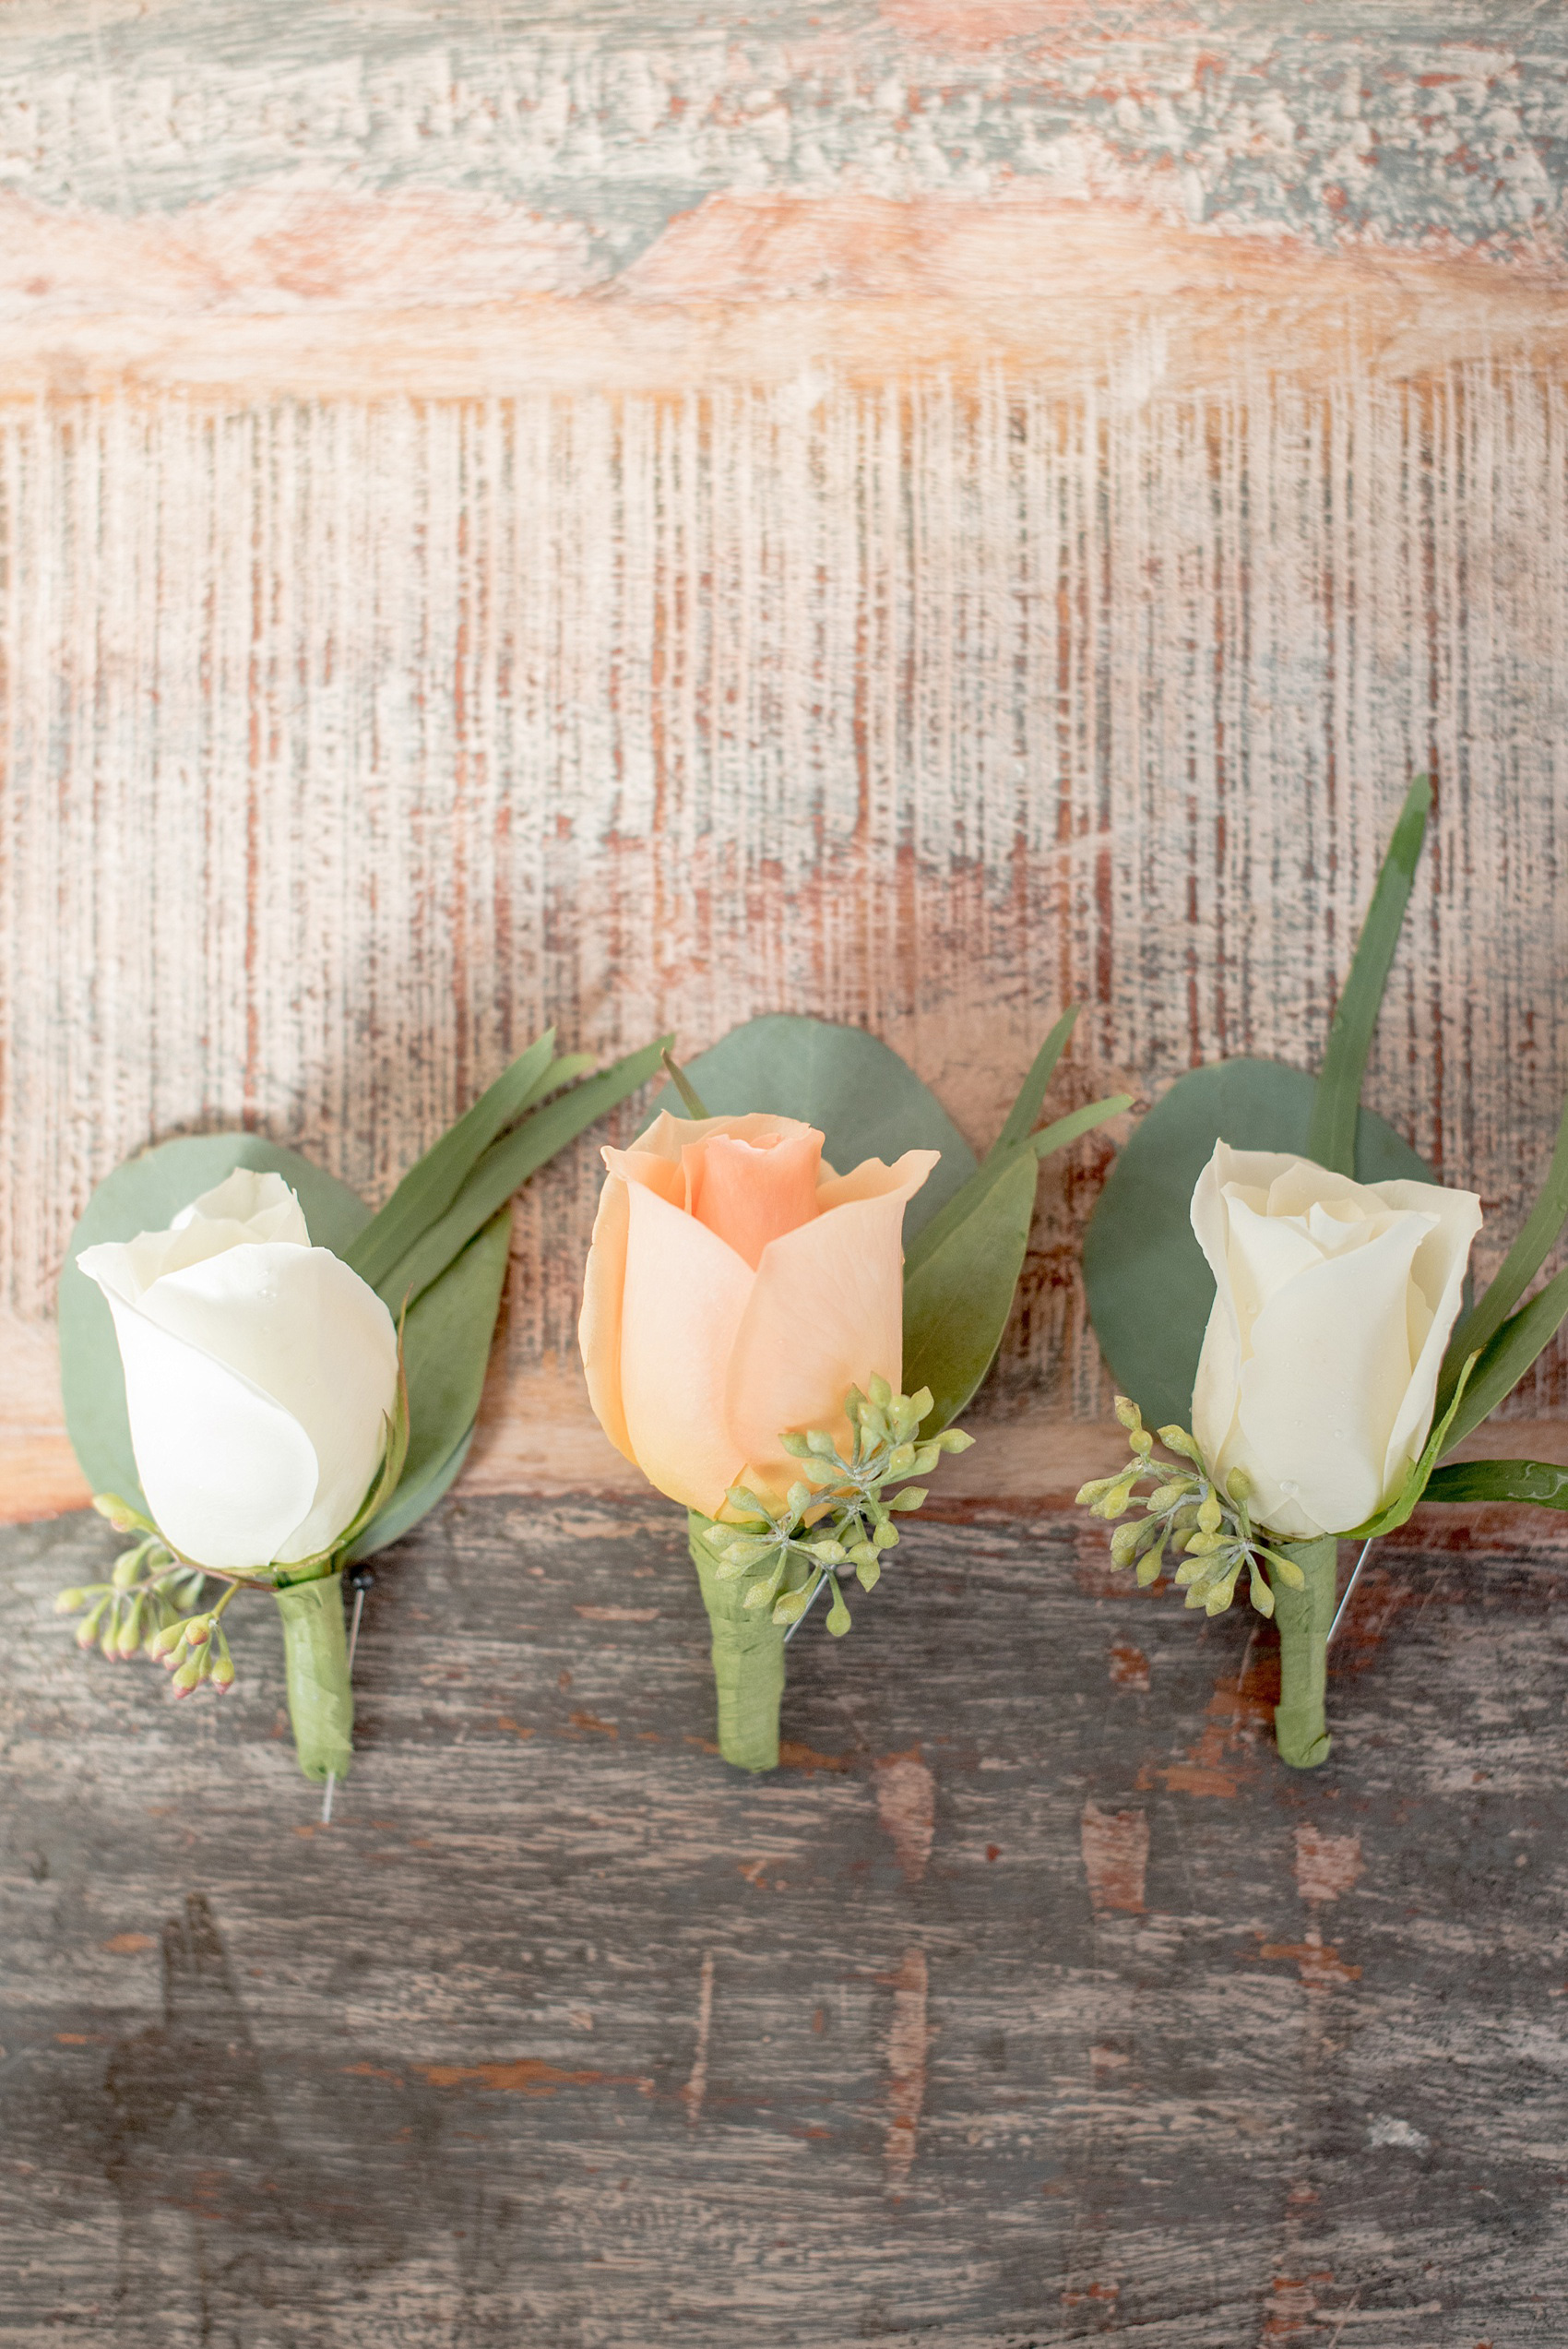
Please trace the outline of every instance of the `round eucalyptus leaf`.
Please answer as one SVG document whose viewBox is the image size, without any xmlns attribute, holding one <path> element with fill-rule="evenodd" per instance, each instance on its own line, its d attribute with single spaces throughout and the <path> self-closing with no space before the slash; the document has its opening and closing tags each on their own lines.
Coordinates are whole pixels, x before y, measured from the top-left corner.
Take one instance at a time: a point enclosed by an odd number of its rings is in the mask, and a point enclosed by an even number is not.
<svg viewBox="0 0 1568 2349">
<path fill-rule="evenodd" d="M 232 1133 L 176 1139 L 123 1163 L 98 1186 L 72 1235 L 59 1283 L 58 1319 L 63 1392 L 67 1429 L 79 1463 L 94 1492 L 113 1491 L 138 1506 L 145 1506 L 134 1461 L 119 1352 L 110 1309 L 96 1283 L 77 1269 L 77 1258 L 83 1249 L 101 1242 L 125 1241 L 169 1228 L 176 1213 L 239 1168 L 279 1173 L 298 1196 L 313 1242 L 342 1254 L 370 1219 L 370 1210 L 352 1190 L 297 1153 L 254 1134 Z"/>
<path fill-rule="evenodd" d="M 1216 1285 L 1190 1223 L 1190 1198 L 1218 1139 L 1237 1149 L 1306 1154 L 1316 1080 L 1304 1072 L 1260 1059 L 1236 1059 L 1200 1067 L 1179 1078 L 1141 1122 L 1113 1164 L 1085 1237 L 1083 1267 L 1091 1320 L 1103 1355 L 1119 1387 L 1137 1402 L 1148 1425 L 1189 1424 L 1193 1387 Z M 1357 1125 L 1356 1177 L 1363 1183 L 1399 1179 L 1436 1182 L 1432 1171 L 1383 1118 L 1363 1107 Z"/>
<path fill-rule="evenodd" d="M 698 1095 L 714 1116 L 769 1112 L 807 1121 L 824 1132 L 826 1159 L 842 1174 L 872 1156 L 890 1163 L 910 1148 L 940 1151 L 940 1162 L 906 1210 L 904 1233 L 907 1245 L 976 1171 L 977 1158 L 932 1093 L 894 1050 L 861 1029 L 783 1013 L 748 1020 L 689 1064 L 685 1072 Z M 666 1089 L 653 1105 L 685 1114 L 673 1089 Z"/>
</svg>

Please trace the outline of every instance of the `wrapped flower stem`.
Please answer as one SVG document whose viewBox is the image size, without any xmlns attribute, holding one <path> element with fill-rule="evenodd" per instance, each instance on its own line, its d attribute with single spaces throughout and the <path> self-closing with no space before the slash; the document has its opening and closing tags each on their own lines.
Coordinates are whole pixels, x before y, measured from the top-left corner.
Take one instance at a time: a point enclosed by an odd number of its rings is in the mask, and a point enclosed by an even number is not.
<svg viewBox="0 0 1568 2349">
<path fill-rule="evenodd" d="M 306 1778 L 317 1782 L 346 1776 L 350 1764 L 354 1709 L 348 1657 L 342 1572 L 335 1571 L 275 1591 L 283 1628 L 288 1704 L 299 1765 Z"/>
<path fill-rule="evenodd" d="M 737 1768 L 755 1772 L 772 1771 L 778 1762 L 780 1705 L 785 1683 L 785 1626 L 775 1623 L 771 1608 L 746 1608 L 746 1584 L 719 1579 L 719 1559 L 703 1538 L 712 1522 L 695 1511 L 689 1511 L 689 1546 L 710 1625 L 712 1658 L 717 1694 L 718 1739 L 722 1758 Z"/>
<path fill-rule="evenodd" d="M 1336 1597 L 1337 1541 L 1331 1535 L 1318 1540 L 1289 1544 L 1289 1556 L 1301 1573 L 1300 1585 L 1292 1583 L 1271 1558 L 1265 1561 L 1274 1597 L 1274 1616 L 1280 1640 L 1281 1693 L 1276 1711 L 1277 1746 L 1282 1761 L 1297 1769 L 1315 1768 L 1327 1759 L 1331 1745 L 1324 1714 L 1327 1637 L 1334 1620 Z"/>
</svg>

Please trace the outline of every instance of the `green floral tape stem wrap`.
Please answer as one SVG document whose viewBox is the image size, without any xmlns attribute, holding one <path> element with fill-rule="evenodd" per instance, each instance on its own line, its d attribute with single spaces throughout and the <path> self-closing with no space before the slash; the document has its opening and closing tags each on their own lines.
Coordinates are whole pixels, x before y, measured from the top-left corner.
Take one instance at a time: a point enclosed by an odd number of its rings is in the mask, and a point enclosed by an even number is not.
<svg viewBox="0 0 1568 2349">
<path fill-rule="evenodd" d="M 350 1765 L 354 1710 L 348 1659 L 342 1572 L 335 1571 L 315 1580 L 276 1590 L 276 1598 L 283 1624 L 288 1700 L 300 1767 L 307 1778 L 318 1782 L 346 1776 Z"/>
<path fill-rule="evenodd" d="M 785 1627 L 774 1624 L 770 1605 L 745 1607 L 746 1580 L 719 1580 L 719 1560 L 699 1536 L 710 1520 L 693 1510 L 689 1517 L 689 1546 L 710 1623 L 712 1656 L 718 1699 L 718 1741 L 722 1758 L 738 1768 L 755 1772 L 773 1771 L 778 1762 L 780 1705 L 785 1681 Z"/>
<path fill-rule="evenodd" d="M 1328 1535 L 1318 1540 L 1281 1545 L 1303 1573 L 1302 1588 L 1293 1588 L 1271 1564 L 1268 1569 L 1280 1642 L 1281 1696 L 1276 1710 L 1277 1744 L 1281 1759 L 1293 1768 L 1317 1767 L 1328 1758 L 1331 1741 L 1326 1729 L 1324 1708 L 1327 1637 L 1336 1611 L 1337 1541 Z"/>
</svg>

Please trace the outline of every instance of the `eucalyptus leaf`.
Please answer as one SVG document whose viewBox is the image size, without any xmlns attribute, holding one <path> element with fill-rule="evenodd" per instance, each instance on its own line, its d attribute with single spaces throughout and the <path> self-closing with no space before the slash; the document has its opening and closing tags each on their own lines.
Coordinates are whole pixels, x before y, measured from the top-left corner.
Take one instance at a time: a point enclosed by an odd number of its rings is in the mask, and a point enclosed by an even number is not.
<svg viewBox="0 0 1568 2349">
<path fill-rule="evenodd" d="M 82 1472 L 95 1492 L 113 1491 L 145 1508 L 132 1448 L 121 1361 L 110 1307 L 96 1283 L 77 1270 L 77 1258 L 90 1246 L 167 1229 L 176 1213 L 241 1167 L 279 1174 L 297 1194 L 313 1242 L 344 1257 L 371 1219 L 371 1211 L 351 1189 L 297 1153 L 251 1133 L 221 1133 L 176 1139 L 124 1162 L 99 1184 L 72 1235 L 59 1285 L 58 1318 L 62 1384 L 67 1429 Z"/>
<path fill-rule="evenodd" d="M 1353 1175 L 1358 1151 L 1357 1120 L 1365 1066 L 1403 923 L 1431 803 L 1431 782 L 1421 775 L 1411 783 L 1379 875 L 1331 1028 L 1318 1081 L 1304 1155 L 1331 1170 Z"/>
<path fill-rule="evenodd" d="M 1568 1270 L 1567 1267 L 1495 1333 L 1482 1352 L 1449 1428 L 1444 1449 L 1454 1449 L 1515 1387 L 1568 1315 Z"/>
<path fill-rule="evenodd" d="M 449 1210 L 482 1154 L 504 1130 L 516 1123 L 552 1079 L 555 1031 L 552 1028 L 526 1050 L 406 1174 L 349 1251 L 347 1260 L 369 1285 L 376 1288 L 426 1230 Z M 555 1081 L 567 1082 L 564 1073 Z"/>
<path fill-rule="evenodd" d="M 1499 1501 L 1526 1503 L 1568 1510 L 1568 1468 L 1533 1460 L 1491 1460 L 1453 1463 L 1434 1469 L 1423 1496 L 1428 1503 L 1471 1504 Z"/>
<path fill-rule="evenodd" d="M 529 1175 L 610 1110 L 657 1075 L 669 1036 L 600 1072 L 534 1111 L 492 1144 L 477 1162 L 450 1207 L 377 1283 L 378 1292 L 396 1314 L 406 1301 L 414 1303 Z"/>
<path fill-rule="evenodd" d="M 1535 1205 L 1494 1279 L 1471 1312 L 1462 1317 L 1449 1341 L 1440 1377 L 1437 1405 L 1443 1409 L 1469 1354 L 1485 1349 L 1517 1304 L 1561 1234 L 1568 1213 L 1568 1106 L 1565 1103 L 1548 1176 Z"/>
<path fill-rule="evenodd" d="M 1000 1344 L 1023 1265 L 1033 1215 L 1039 1163 L 1027 1143 L 1009 1155 L 972 1208 L 905 1272 L 903 1385 L 907 1394 L 929 1387 L 934 1402 L 921 1425 L 924 1435 L 939 1433 L 963 1410 L 983 1379 Z"/>
<path fill-rule="evenodd" d="M 891 1163 L 909 1149 L 938 1150 L 941 1161 L 905 1210 L 906 1245 L 929 1223 L 977 1169 L 976 1156 L 935 1097 L 896 1052 L 863 1030 L 784 1013 L 748 1020 L 684 1067 L 690 1084 L 714 1116 L 768 1112 L 806 1121 L 825 1133 L 825 1158 L 842 1174 L 872 1156 Z M 684 1114 L 669 1093 L 658 1096 L 654 1105 Z"/>
<path fill-rule="evenodd" d="M 1117 1156 L 1088 1226 L 1082 1258 L 1092 1326 L 1119 1389 L 1138 1402 L 1147 1425 L 1187 1424 L 1199 1353 L 1214 1295 L 1214 1281 L 1189 1222 L 1193 1189 L 1218 1139 L 1238 1149 L 1306 1154 L 1315 1089 L 1312 1077 L 1271 1061 L 1242 1058 L 1203 1067 L 1180 1077 L 1143 1119 Z M 1384 1120 L 1363 1107 L 1357 1123 L 1356 1178 L 1364 1183 L 1403 1178 L 1432 1183 L 1437 1177 Z"/>
</svg>

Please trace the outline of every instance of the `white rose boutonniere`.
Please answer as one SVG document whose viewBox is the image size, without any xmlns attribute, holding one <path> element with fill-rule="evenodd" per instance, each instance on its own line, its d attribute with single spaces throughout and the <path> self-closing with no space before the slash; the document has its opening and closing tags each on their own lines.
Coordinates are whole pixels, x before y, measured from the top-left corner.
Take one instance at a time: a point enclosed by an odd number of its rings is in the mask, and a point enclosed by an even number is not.
<svg viewBox="0 0 1568 2349">
<path fill-rule="evenodd" d="M 1238 1466 L 1250 1480 L 1253 1519 L 1292 1541 L 1347 1532 L 1396 1498 L 1430 1433 L 1443 1352 L 1459 1312 L 1469 1250 L 1483 1220 L 1477 1194 L 1404 1180 L 1363 1186 L 1297 1156 L 1232 1150 L 1219 1141 L 1193 1194 L 1191 1223 L 1217 1281 L 1194 1393 L 1191 1432 L 1222 1484 Z"/>
<path fill-rule="evenodd" d="M 196 1566 L 250 1571 L 328 1553 L 360 1508 L 385 1451 L 398 1389 L 398 1340 L 390 1311 L 374 1291 L 328 1248 L 313 1246 L 300 1202 L 279 1174 L 240 1169 L 176 1215 L 168 1230 L 86 1249 L 77 1263 L 108 1298 L 119 1342 L 137 1467 L 152 1518 L 173 1549 Z"/>
</svg>

